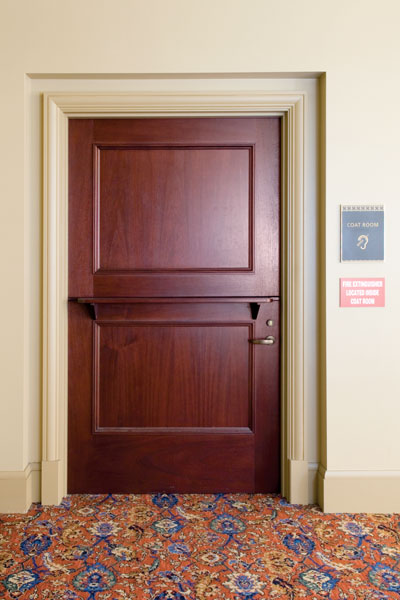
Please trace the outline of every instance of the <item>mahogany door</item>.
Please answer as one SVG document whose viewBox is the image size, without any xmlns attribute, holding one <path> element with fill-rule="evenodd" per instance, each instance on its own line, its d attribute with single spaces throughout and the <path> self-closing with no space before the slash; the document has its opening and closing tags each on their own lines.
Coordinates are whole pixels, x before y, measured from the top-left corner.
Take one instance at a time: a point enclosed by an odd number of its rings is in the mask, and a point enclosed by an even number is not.
<svg viewBox="0 0 400 600">
<path fill-rule="evenodd" d="M 68 492 L 72 493 L 143 492 L 275 492 L 279 491 L 279 338 L 279 242 L 280 118 L 237 118 L 70 119 L 69 130 L 69 356 Z"/>
</svg>

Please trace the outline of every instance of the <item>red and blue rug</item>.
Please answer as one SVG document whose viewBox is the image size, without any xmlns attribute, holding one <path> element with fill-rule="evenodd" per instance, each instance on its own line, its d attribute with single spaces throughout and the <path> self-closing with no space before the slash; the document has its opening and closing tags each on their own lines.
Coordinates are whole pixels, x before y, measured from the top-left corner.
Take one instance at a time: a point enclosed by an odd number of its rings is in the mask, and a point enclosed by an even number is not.
<svg viewBox="0 0 400 600">
<path fill-rule="evenodd" d="M 238 600 L 322 598 L 337 600 L 380 600 L 400 597 L 400 515 L 325 515 L 316 507 L 293 506 L 276 496 L 233 494 L 221 495 L 160 495 L 68 496 L 58 508 L 34 505 L 27 515 L 1 515 L 0 520 L 0 599 L 125 600 Z"/>
</svg>

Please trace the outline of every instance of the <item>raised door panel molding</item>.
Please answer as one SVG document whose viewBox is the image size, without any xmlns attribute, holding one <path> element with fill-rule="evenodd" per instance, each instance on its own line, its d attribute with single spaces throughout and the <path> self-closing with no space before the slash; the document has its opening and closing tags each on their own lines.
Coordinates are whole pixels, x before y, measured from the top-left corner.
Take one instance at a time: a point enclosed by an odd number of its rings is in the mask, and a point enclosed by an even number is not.
<svg viewBox="0 0 400 600">
<path fill-rule="evenodd" d="M 95 273 L 113 272 L 218 271 L 222 272 L 251 271 L 253 267 L 254 208 L 253 189 L 253 147 L 183 146 L 137 146 L 102 145 L 95 146 L 94 163 L 94 222 Z M 212 225 L 223 221 L 227 225 L 223 233 Z M 180 235 L 175 235 L 178 228 Z"/>
<path fill-rule="evenodd" d="M 252 430 L 254 348 L 247 341 L 254 336 L 253 324 L 221 322 L 191 323 L 157 322 L 97 322 L 94 326 L 94 433 L 115 432 L 140 433 L 153 430 L 167 433 L 172 430 L 186 432 L 191 431 L 200 433 L 205 430 L 216 435 L 226 430 Z M 195 377 L 188 376 L 193 370 Z"/>
</svg>

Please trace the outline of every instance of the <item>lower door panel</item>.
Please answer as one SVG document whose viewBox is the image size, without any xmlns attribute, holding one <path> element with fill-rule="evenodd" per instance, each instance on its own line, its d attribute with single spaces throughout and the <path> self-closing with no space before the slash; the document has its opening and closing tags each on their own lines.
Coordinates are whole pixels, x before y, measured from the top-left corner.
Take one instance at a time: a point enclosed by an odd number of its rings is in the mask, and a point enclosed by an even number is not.
<svg viewBox="0 0 400 600">
<path fill-rule="evenodd" d="M 210 492 L 279 492 L 279 302 L 261 302 L 258 317 L 254 318 L 248 302 L 177 302 L 173 303 L 100 303 L 92 313 L 82 304 L 71 302 L 69 306 L 69 448 L 68 493 Z M 273 335 L 275 343 L 269 346 L 251 344 L 249 340 Z"/>
</svg>

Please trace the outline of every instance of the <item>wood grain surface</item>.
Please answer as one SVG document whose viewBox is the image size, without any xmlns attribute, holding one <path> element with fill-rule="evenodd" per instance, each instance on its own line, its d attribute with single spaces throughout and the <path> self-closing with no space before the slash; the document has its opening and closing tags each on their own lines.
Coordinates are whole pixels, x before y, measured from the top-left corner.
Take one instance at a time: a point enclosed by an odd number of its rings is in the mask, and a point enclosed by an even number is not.
<svg viewBox="0 0 400 600">
<path fill-rule="evenodd" d="M 70 493 L 139 492 L 169 491 L 186 492 L 278 492 L 280 479 L 279 324 L 279 242 L 280 118 L 159 119 L 70 119 L 69 222 L 69 375 L 68 489 Z M 274 345 L 252 345 L 251 338 L 275 337 Z M 256 302 L 260 307 L 258 315 L 250 307 Z"/>
</svg>

